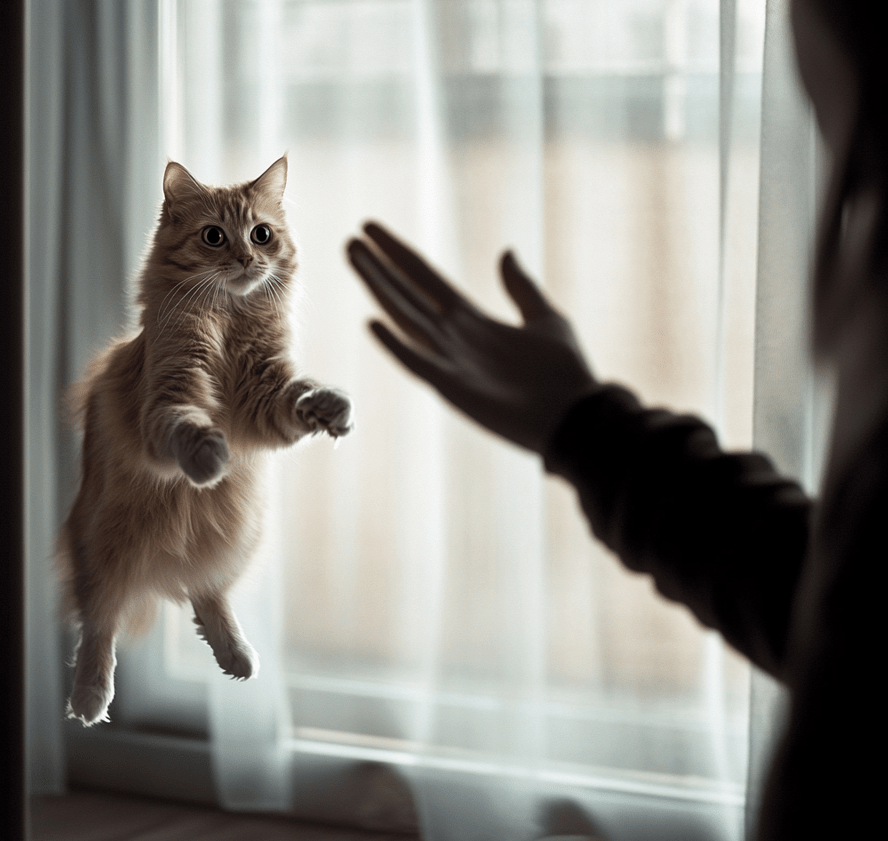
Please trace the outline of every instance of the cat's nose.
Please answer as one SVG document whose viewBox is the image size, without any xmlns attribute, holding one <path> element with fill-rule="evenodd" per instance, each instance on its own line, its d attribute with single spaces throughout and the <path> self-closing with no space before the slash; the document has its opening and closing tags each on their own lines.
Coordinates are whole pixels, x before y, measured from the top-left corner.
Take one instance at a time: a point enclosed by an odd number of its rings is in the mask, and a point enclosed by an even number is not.
<svg viewBox="0 0 888 841">
<path fill-rule="evenodd" d="M 253 254 L 243 254 L 237 257 L 237 259 L 242 265 L 246 269 L 253 259 Z"/>
</svg>

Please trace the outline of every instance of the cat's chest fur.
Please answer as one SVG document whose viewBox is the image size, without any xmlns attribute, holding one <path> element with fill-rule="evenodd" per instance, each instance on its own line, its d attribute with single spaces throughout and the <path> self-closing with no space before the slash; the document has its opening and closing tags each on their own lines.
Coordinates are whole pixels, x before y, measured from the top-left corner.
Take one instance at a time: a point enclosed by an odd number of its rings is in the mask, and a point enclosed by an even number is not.
<svg viewBox="0 0 888 841">
<path fill-rule="evenodd" d="M 270 391 L 285 385 L 284 381 L 274 382 L 274 365 L 290 357 L 291 334 L 285 317 L 261 307 L 240 306 L 235 311 L 207 313 L 191 318 L 179 328 L 178 335 L 169 338 L 146 330 L 144 335 L 149 363 L 146 369 L 147 380 L 159 368 L 173 370 L 197 365 L 207 377 L 218 408 L 216 420 L 235 450 L 253 445 L 258 421 L 248 405 L 259 385 L 265 385 Z"/>
</svg>

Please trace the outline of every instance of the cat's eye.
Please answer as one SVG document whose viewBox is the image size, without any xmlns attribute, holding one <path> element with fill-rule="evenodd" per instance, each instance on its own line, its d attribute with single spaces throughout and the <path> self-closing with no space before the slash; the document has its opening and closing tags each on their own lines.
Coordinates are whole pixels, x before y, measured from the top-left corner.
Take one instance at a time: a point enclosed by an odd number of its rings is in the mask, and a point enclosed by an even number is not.
<svg viewBox="0 0 888 841">
<path fill-rule="evenodd" d="M 262 245 L 267 244 L 270 240 L 272 236 L 270 228 L 267 225 L 261 224 L 253 228 L 251 235 L 251 239 L 256 243 Z"/>
<path fill-rule="evenodd" d="M 204 243 L 212 247 L 220 247 L 225 243 L 226 239 L 224 231 L 220 227 L 211 225 L 204 228 L 201 233 L 201 237 Z"/>
</svg>

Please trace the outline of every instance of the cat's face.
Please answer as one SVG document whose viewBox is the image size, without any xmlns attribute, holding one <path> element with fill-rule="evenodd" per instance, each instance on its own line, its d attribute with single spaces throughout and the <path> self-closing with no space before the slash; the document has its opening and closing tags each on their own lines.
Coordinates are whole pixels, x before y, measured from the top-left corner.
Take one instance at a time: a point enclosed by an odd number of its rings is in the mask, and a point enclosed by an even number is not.
<svg viewBox="0 0 888 841">
<path fill-rule="evenodd" d="M 162 247 L 164 265 L 177 280 L 207 290 L 206 294 L 193 296 L 216 302 L 249 296 L 263 287 L 277 289 L 288 283 L 296 267 L 296 250 L 286 222 L 282 204 L 287 172 L 287 159 L 283 156 L 255 181 L 231 187 L 214 188 L 199 183 L 179 163 L 169 162 L 164 175 L 164 200 L 158 243 Z"/>
</svg>

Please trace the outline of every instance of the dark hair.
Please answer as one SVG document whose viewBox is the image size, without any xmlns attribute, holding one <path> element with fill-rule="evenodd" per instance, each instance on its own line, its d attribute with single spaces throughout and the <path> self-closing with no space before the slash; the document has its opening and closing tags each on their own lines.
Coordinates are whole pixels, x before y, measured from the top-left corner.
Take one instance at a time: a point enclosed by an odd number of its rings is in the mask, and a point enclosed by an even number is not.
<svg viewBox="0 0 888 841">
<path fill-rule="evenodd" d="M 886 32 L 882 4 L 869 0 L 798 0 L 814 6 L 832 31 L 851 62 L 856 77 L 858 106 L 850 144 L 844 160 L 837 160 L 823 210 L 814 271 L 814 339 L 816 351 L 824 355 L 831 351 L 858 306 L 878 300 L 883 306 L 888 331 L 888 62 L 885 48 Z M 873 190 L 880 199 L 874 231 L 859 278 L 842 278 L 841 252 L 846 212 L 850 202 L 865 189 Z"/>
</svg>

